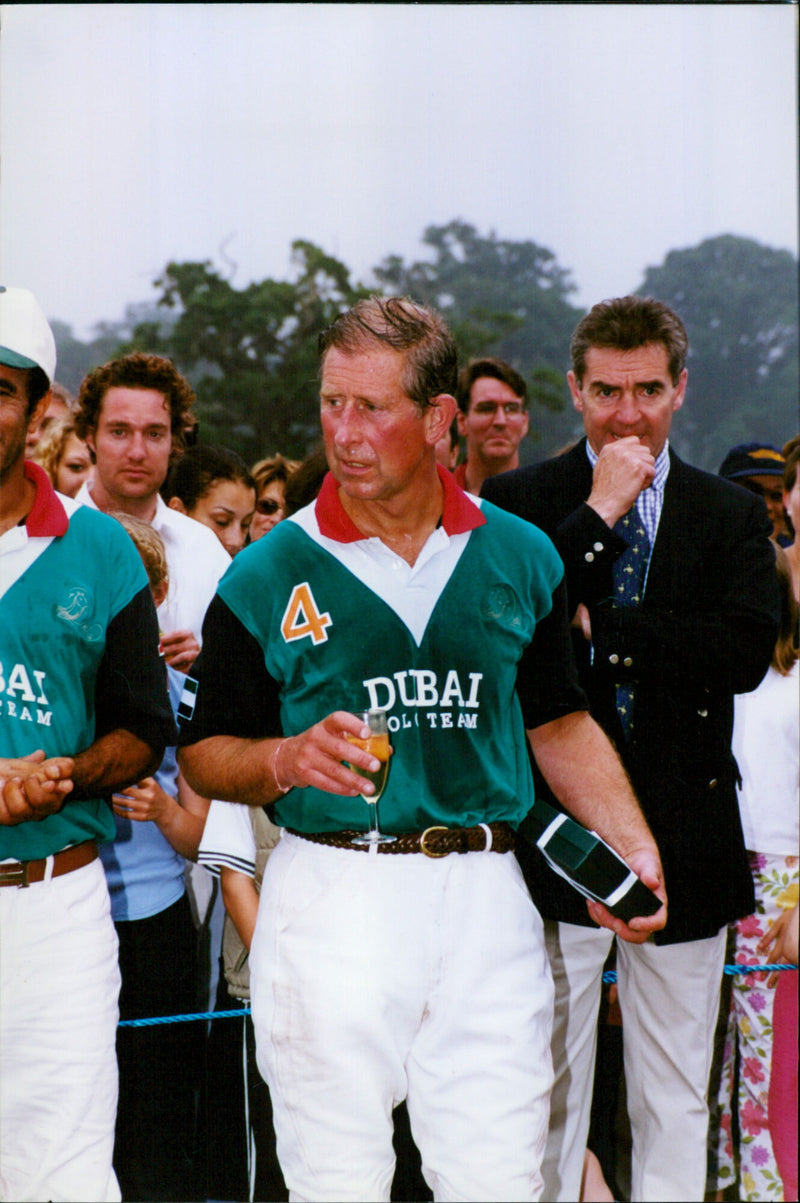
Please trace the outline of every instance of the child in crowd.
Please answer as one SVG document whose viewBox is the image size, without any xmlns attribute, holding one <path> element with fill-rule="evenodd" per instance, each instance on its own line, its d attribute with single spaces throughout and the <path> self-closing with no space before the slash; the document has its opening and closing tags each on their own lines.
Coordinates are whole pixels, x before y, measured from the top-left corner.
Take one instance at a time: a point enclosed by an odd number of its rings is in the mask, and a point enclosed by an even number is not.
<svg viewBox="0 0 800 1203">
<path fill-rule="evenodd" d="M 121 979 L 120 1018 L 126 1020 L 194 1012 L 196 1008 L 197 974 L 196 934 L 184 882 L 185 858 L 196 858 L 209 803 L 192 791 L 178 770 L 174 748 L 168 748 L 158 772 L 112 797 L 117 830 L 115 841 L 100 848 L 109 888 L 113 918 L 118 936 Z M 187 1200 L 203 1198 L 196 1145 L 198 1071 L 202 1061 L 202 1033 L 195 1024 L 182 1023 L 118 1029 L 119 1100 L 113 1161 L 124 1200 Z M 150 524 L 122 513 L 114 515 L 132 538 L 145 565 L 155 605 L 159 605 L 169 587 L 163 541 Z M 165 664 L 172 708 L 176 711 L 185 676 Z"/>
</svg>

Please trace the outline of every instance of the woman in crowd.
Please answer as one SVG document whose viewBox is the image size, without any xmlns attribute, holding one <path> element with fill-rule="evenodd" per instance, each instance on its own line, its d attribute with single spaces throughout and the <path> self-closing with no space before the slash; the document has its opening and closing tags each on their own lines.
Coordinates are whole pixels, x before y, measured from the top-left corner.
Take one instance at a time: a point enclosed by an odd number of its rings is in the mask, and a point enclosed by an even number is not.
<svg viewBox="0 0 800 1203">
<path fill-rule="evenodd" d="M 255 481 L 257 496 L 255 511 L 250 528 L 250 541 L 254 542 L 270 531 L 277 523 L 285 517 L 285 489 L 290 476 L 300 467 L 300 463 L 277 454 L 271 457 L 258 461 L 252 468 L 252 475 Z"/>
<path fill-rule="evenodd" d="M 225 448 L 205 445 L 191 447 L 172 465 L 163 493 L 169 507 L 202 523 L 212 529 L 232 558 L 244 546 L 248 536 L 256 502 L 256 485 L 245 464 L 237 454 Z"/>
<path fill-rule="evenodd" d="M 733 925 L 736 964 L 759 965 L 776 929 L 782 928 L 798 900 L 798 816 L 800 760 L 800 699 L 798 695 L 798 609 L 787 556 L 783 549 L 776 546 L 776 564 L 781 600 L 781 622 L 771 665 L 761 684 L 751 693 L 736 696 L 733 749 L 740 772 L 739 807 L 755 885 L 756 912 Z M 773 1046 L 773 1011 L 778 974 L 746 973 L 734 977 L 718 1102 L 719 1128 L 716 1156 L 717 1186 L 724 1188 L 739 1183 L 737 1198 L 744 1200 L 778 1200 L 796 1197 L 785 1193 L 770 1133 L 769 1097 Z M 796 973 L 791 984 L 797 990 Z"/>
<path fill-rule="evenodd" d="M 773 1045 L 768 1097 L 769 1131 L 776 1163 L 783 1186 L 783 1197 L 786 1202 L 798 1199 L 798 1155 L 797 1132 L 798 1095 L 798 973 L 782 971 L 771 974 L 769 984 L 775 984 L 773 1011 Z M 799 933 L 798 904 L 790 911 L 784 911 L 759 944 L 759 951 L 771 963 L 789 963 L 797 967 Z"/>
<path fill-rule="evenodd" d="M 55 489 L 69 497 L 74 497 L 85 480 L 92 474 L 92 463 L 88 448 L 75 432 L 74 422 L 68 417 L 52 422 L 33 449 L 30 457 L 40 464 L 48 474 Z"/>
</svg>

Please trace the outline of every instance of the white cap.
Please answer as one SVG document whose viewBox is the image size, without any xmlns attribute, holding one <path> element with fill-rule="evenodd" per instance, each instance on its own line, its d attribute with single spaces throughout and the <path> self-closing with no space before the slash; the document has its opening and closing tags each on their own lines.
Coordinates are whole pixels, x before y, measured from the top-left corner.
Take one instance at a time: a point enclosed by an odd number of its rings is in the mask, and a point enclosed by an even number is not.
<svg viewBox="0 0 800 1203">
<path fill-rule="evenodd" d="M 27 369 L 38 367 L 44 371 L 50 383 L 54 380 L 56 361 L 56 349 L 54 337 L 49 324 L 32 293 L 26 289 L 0 285 L 0 363 L 13 367 Z"/>
</svg>

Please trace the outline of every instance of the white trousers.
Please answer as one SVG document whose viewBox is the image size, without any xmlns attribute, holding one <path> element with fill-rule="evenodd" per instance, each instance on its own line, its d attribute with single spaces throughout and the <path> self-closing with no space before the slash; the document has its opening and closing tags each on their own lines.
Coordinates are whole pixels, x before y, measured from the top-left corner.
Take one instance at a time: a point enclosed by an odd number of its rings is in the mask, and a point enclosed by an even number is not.
<svg viewBox="0 0 800 1203">
<path fill-rule="evenodd" d="M 292 1200 L 388 1200 L 393 1173 L 392 1108 L 405 1097 L 425 1176 L 438 1200 L 537 1200 L 541 1191 L 540 1163 L 545 1143 L 552 1072 L 550 1058 L 552 987 L 539 919 L 513 854 L 473 853 L 431 859 L 423 855 L 377 855 L 316 845 L 285 833 L 267 863 L 251 957 L 251 993 L 259 1067 L 271 1090 L 279 1157 Z"/>
<path fill-rule="evenodd" d="M 26 888 L 0 888 L 0 1199 L 17 1202 L 47 1200 L 57 1203 L 117 1201 L 121 1196 L 112 1165 L 117 1098 L 117 1070 L 115 1048 L 119 986 L 116 934 L 111 920 L 108 892 L 100 859 L 82 868 Z"/>
<path fill-rule="evenodd" d="M 724 928 L 712 938 L 665 946 L 617 942 L 618 992 L 622 1014 L 625 1080 L 632 1139 L 632 1203 L 697 1203 L 704 1198 L 707 1159 L 708 1087 L 727 936 Z M 553 1057 L 555 1076 L 547 1150 L 543 1167 L 545 1198 L 556 1203 L 572 1203 L 579 1198 L 581 1174 L 589 1128 L 603 966 L 614 936 L 608 930 L 547 922 L 544 926 L 555 986 Z"/>
</svg>

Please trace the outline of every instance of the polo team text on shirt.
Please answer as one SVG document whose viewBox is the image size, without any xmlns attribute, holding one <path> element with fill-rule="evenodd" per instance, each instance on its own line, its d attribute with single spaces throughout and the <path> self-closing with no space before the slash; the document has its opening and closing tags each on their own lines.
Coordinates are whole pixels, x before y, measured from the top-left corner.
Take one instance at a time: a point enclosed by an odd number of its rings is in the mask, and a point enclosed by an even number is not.
<svg viewBox="0 0 800 1203">
<path fill-rule="evenodd" d="M 22 663 L 15 663 L 6 677 L 2 660 L 0 662 L 0 715 L 23 722 L 49 727 L 52 720 L 52 712 L 49 708 L 49 702 L 44 690 L 46 672 L 40 669 L 28 668 Z"/>
</svg>

